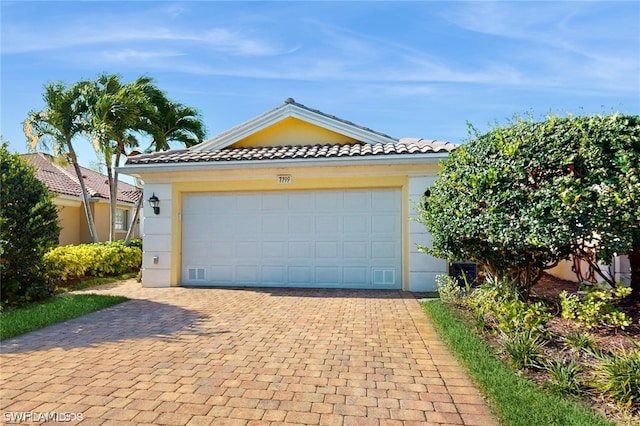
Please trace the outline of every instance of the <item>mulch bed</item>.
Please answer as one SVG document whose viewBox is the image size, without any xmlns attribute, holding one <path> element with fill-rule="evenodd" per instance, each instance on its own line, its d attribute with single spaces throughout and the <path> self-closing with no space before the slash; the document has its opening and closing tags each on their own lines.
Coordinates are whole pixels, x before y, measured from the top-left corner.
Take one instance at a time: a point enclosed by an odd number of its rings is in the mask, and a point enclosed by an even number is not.
<svg viewBox="0 0 640 426">
<path fill-rule="evenodd" d="M 617 353 L 622 350 L 630 351 L 639 349 L 633 344 L 640 345 L 640 304 L 628 301 L 620 306 L 621 310 L 633 318 L 633 324 L 623 330 L 601 327 L 588 330 L 573 321 L 562 319 L 560 315 L 560 292 L 577 293 L 580 289 L 577 283 L 557 278 L 545 273 L 532 289 L 530 297 L 533 300 L 543 300 L 551 309 L 555 316 L 547 324 L 547 330 L 555 336 L 544 348 L 544 359 L 550 359 L 560 356 L 568 356 L 587 362 L 593 361 L 592 356 L 573 349 L 567 349 L 562 341 L 563 337 L 574 331 L 587 332 L 593 336 L 598 349 L 606 353 Z M 622 410 L 614 404 L 598 395 L 586 394 L 580 399 L 613 421 L 622 425 L 640 425 L 640 410 L 630 412 Z M 529 369 L 523 372 L 528 379 L 542 387 L 549 380 L 548 373 L 541 370 Z M 483 339 L 500 354 L 501 343 L 500 336 L 493 333 L 483 333 Z M 463 312 L 468 321 L 473 324 L 470 314 Z M 504 355 L 500 355 L 506 362 L 508 358 Z"/>
<path fill-rule="evenodd" d="M 607 352 L 610 352 L 622 349 L 629 350 L 633 349 L 633 341 L 640 343 L 640 303 L 633 303 L 630 299 L 618 306 L 621 310 L 632 318 L 633 323 L 624 330 L 619 330 L 601 327 L 589 330 L 597 339 L 599 348 Z M 577 283 L 557 278 L 549 274 L 545 273 L 532 289 L 531 293 L 532 297 L 541 299 L 556 306 L 554 309 L 559 313 L 559 296 L 562 291 L 566 291 L 569 293 L 577 293 L 579 288 Z M 584 328 L 571 321 L 565 320 L 557 316 L 547 324 L 548 329 L 555 334 L 565 336 L 572 331 L 585 331 Z"/>
</svg>

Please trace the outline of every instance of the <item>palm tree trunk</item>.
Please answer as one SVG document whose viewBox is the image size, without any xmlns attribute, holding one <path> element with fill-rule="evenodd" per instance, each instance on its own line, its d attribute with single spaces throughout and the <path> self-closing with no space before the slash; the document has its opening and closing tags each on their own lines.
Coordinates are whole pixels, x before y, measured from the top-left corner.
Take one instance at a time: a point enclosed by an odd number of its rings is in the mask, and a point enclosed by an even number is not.
<svg viewBox="0 0 640 426">
<path fill-rule="evenodd" d="M 112 168 L 109 160 L 106 160 L 107 164 L 107 168 L 110 192 L 110 241 L 115 241 L 115 221 L 117 210 L 117 206 L 118 184 L 119 180 L 117 168 L 119 166 L 120 158 L 120 148 L 117 148 L 115 156 L 115 166 L 116 167 Z"/>
<path fill-rule="evenodd" d="M 135 226 L 136 221 L 139 215 L 140 208 L 142 204 L 143 199 L 142 194 L 142 192 L 140 192 L 138 200 L 136 201 L 134 213 L 133 217 L 128 227 L 128 229 L 124 242 L 125 246 L 126 245 L 130 242 L 133 236 L 133 230 Z"/>
<path fill-rule="evenodd" d="M 109 233 L 109 241 L 115 241 L 115 227 L 117 200 L 117 177 L 118 176 L 114 177 L 115 172 L 111 167 L 107 167 L 108 181 L 109 185 L 110 199 L 110 210 Z"/>
<path fill-rule="evenodd" d="M 90 203 L 89 196 L 82 174 L 82 173 L 78 164 L 77 157 L 74 149 L 70 141 L 67 141 L 67 146 L 69 151 L 69 155 L 78 180 L 81 188 L 82 196 L 83 200 L 83 204 L 88 225 L 91 239 L 93 243 L 99 242 L 99 240 L 90 206 L 89 201 Z"/>
</svg>

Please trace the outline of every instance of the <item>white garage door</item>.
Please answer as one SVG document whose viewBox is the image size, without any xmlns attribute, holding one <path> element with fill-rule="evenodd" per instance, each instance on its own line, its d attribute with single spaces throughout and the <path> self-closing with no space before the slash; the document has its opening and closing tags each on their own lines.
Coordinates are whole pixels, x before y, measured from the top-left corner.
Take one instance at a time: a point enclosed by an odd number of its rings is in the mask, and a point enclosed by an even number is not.
<svg viewBox="0 0 640 426">
<path fill-rule="evenodd" d="M 349 288 L 401 288 L 401 225 L 401 195 L 398 189 L 375 189 L 371 190 L 332 190 L 275 192 L 213 193 L 186 194 L 183 198 L 182 227 L 182 285 L 244 286 L 334 287 Z"/>
</svg>

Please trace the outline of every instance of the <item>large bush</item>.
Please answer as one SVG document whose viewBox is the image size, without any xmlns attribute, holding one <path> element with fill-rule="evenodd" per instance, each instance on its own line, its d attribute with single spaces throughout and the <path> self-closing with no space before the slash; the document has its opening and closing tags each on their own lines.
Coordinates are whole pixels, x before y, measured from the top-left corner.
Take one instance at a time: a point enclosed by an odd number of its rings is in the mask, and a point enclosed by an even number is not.
<svg viewBox="0 0 640 426">
<path fill-rule="evenodd" d="M 43 262 L 43 255 L 58 243 L 60 229 L 57 220 L 57 210 L 47 189 L 35 176 L 34 170 L 17 154 L 8 153 L 6 144 L 1 144 L 0 149 L 0 248 L 1 300 L 2 304 L 16 305 L 45 298 L 51 295 L 52 289 L 46 277 Z"/>
<path fill-rule="evenodd" d="M 117 275 L 135 271 L 140 268 L 142 259 L 142 251 L 139 247 L 126 245 L 122 241 L 97 243 L 61 246 L 49 251 L 44 257 L 50 278 L 64 282 L 80 279 L 88 276 L 93 277 L 99 277 Z"/>
<path fill-rule="evenodd" d="M 505 127 L 497 127 L 483 135 L 472 133 L 469 143 L 454 151 L 444 165 L 435 185 L 431 190 L 420 219 L 433 234 L 433 245 L 429 250 L 433 255 L 451 260 L 469 260 L 482 264 L 488 276 L 516 281 L 524 294 L 538 278 L 544 269 L 575 253 L 597 267 L 597 262 L 610 263 L 614 254 L 628 254 L 632 264 L 632 289 L 640 297 L 640 116 L 626 116 L 614 114 L 609 116 L 549 118 L 539 123 L 529 119 L 518 119 Z"/>
</svg>

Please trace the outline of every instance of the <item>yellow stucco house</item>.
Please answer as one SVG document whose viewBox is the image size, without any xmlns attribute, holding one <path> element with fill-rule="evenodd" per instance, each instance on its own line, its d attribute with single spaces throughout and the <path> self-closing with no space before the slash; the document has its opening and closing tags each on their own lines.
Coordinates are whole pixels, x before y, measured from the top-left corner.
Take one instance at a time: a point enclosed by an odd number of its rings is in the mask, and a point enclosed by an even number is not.
<svg viewBox="0 0 640 426">
<path fill-rule="evenodd" d="M 23 159 L 36 169 L 36 177 L 48 187 L 55 196 L 53 201 L 58 211 L 58 218 L 61 228 L 59 240 L 60 245 L 91 243 L 88 224 L 82 203 L 82 192 L 73 168 L 69 165 L 58 164 L 51 155 L 40 153 L 22 154 Z M 109 223 L 110 219 L 109 204 L 109 191 L 107 176 L 86 168 L 80 167 L 90 196 L 90 206 L 100 241 L 107 241 L 109 236 Z M 138 188 L 125 182 L 118 182 L 118 198 L 116 218 L 116 239 L 124 239 L 130 222 L 134 215 L 136 201 L 141 194 Z M 134 230 L 134 237 L 140 237 L 139 227 L 136 223 Z"/>
<path fill-rule="evenodd" d="M 191 286 L 249 286 L 398 289 L 418 292 L 436 290 L 435 276 L 449 271 L 446 262 L 417 251 L 417 244 L 428 244 L 430 237 L 423 226 L 410 219 L 426 189 L 435 182 L 440 163 L 456 145 L 445 142 L 412 138 L 398 139 L 304 106 L 289 98 L 281 105 L 191 148 L 131 156 L 119 171 L 141 178 L 144 183 L 144 247 L 142 285 L 146 287 Z M 157 200 L 156 214 L 147 202 Z"/>
</svg>

